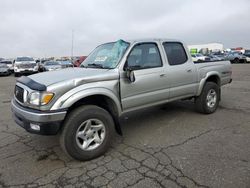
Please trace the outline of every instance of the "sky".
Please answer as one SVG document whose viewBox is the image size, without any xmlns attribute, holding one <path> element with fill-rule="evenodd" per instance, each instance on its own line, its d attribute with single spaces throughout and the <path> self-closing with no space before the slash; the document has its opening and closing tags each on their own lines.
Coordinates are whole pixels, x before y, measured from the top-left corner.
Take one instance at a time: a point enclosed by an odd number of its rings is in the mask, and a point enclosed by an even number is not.
<svg viewBox="0 0 250 188">
<path fill-rule="evenodd" d="M 72 32 L 73 34 L 73 55 L 87 55 L 99 44 L 120 39 L 155 38 L 170 38 L 181 40 L 188 44 L 201 44 L 213 42 L 223 43 L 225 48 L 234 47 L 241 47 L 250 48 L 250 0 L 143 0 L 0 0 L 0 57 L 35 56 L 33 57 L 71 56 L 72 40 Z"/>
</svg>

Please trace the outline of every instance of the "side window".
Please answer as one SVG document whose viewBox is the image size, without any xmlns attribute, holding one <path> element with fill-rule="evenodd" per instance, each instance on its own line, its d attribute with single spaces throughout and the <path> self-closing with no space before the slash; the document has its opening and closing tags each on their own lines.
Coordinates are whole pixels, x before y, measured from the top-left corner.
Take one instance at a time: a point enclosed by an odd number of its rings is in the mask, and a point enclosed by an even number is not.
<svg viewBox="0 0 250 188">
<path fill-rule="evenodd" d="M 166 54 L 168 59 L 169 65 L 177 65 L 184 64 L 188 59 L 184 48 L 182 44 L 177 42 L 167 42 L 163 44 L 165 51 Z"/>
<path fill-rule="evenodd" d="M 127 60 L 127 66 L 136 70 L 141 69 L 151 68 L 160 67 L 162 66 L 162 63 L 160 55 L 159 50 L 156 44 L 152 43 L 142 43 L 144 44 L 139 44 L 134 47 L 130 53 Z"/>
</svg>

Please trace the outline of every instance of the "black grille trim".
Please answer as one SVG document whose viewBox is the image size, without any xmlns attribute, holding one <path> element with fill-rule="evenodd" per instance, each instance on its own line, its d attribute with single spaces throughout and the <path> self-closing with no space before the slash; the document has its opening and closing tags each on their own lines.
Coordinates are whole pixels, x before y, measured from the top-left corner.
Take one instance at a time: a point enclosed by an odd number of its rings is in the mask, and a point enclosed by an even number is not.
<svg viewBox="0 0 250 188">
<path fill-rule="evenodd" d="M 18 101 L 22 103 L 24 102 L 24 89 L 16 85 L 15 88 L 15 96 Z"/>
</svg>

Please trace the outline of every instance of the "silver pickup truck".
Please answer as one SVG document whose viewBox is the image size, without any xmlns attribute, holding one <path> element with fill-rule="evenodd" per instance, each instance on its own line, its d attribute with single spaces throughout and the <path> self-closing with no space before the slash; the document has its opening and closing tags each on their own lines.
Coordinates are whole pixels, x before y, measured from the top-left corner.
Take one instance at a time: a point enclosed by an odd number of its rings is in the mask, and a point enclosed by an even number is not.
<svg viewBox="0 0 250 188">
<path fill-rule="evenodd" d="M 127 41 L 121 40 L 100 45 L 95 49 L 81 65 L 80 68 L 71 68 L 57 71 L 41 73 L 26 77 L 22 77 L 17 80 L 12 106 L 13 116 L 17 124 L 18 124 L 29 132 L 44 135 L 51 135 L 60 134 L 60 143 L 64 151 L 72 157 L 79 160 L 86 160 L 94 158 L 101 155 L 107 150 L 115 132 L 121 134 L 119 119 L 125 113 L 181 99 L 194 99 L 194 104 L 198 112 L 209 114 L 215 112 L 218 106 L 221 96 L 220 87 L 232 81 L 231 77 L 232 71 L 230 61 L 206 62 L 198 63 L 194 64 L 186 46 L 181 42 L 176 40 L 154 39 L 149 40 L 143 40 Z"/>
</svg>

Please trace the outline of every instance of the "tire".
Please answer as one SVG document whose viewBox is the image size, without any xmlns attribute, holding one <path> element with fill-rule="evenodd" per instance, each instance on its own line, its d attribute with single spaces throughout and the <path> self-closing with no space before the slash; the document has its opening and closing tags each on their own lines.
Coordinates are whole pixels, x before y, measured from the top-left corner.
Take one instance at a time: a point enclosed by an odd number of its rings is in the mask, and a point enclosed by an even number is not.
<svg viewBox="0 0 250 188">
<path fill-rule="evenodd" d="M 14 73 L 15 78 L 16 77 L 19 77 L 21 75 L 18 73 Z"/>
<path fill-rule="evenodd" d="M 240 63 L 240 59 L 236 58 L 232 61 L 234 61 L 234 63 L 239 64 Z"/>
<path fill-rule="evenodd" d="M 218 106 L 220 99 L 220 89 L 218 85 L 216 83 L 212 82 L 206 82 L 204 86 L 201 94 L 195 100 L 195 105 L 196 111 L 202 113 L 206 114 L 210 114 L 215 112 Z M 213 95 L 215 96 L 214 98 L 212 97 L 208 99 L 208 95 L 213 96 Z"/>
<path fill-rule="evenodd" d="M 81 106 L 73 110 L 67 117 L 62 128 L 60 136 L 60 144 L 62 148 L 65 152 L 67 154 L 71 157 L 77 160 L 83 161 L 92 159 L 97 157 L 101 155 L 106 152 L 110 145 L 114 134 L 114 122 L 110 114 L 105 110 L 97 106 L 91 105 L 87 105 L 85 106 Z M 100 127 L 100 125 L 104 125 L 104 129 L 99 130 L 94 126 Z M 98 142 L 94 141 L 96 135 L 97 133 L 99 138 Z M 82 136 L 77 137 L 77 133 Z M 93 126 L 87 126 L 91 124 Z M 94 140 L 91 142 L 88 140 Z M 90 127 L 95 127 L 91 129 Z M 96 132 L 94 136 L 92 135 Z M 88 148 L 85 146 L 88 145 Z"/>
</svg>

